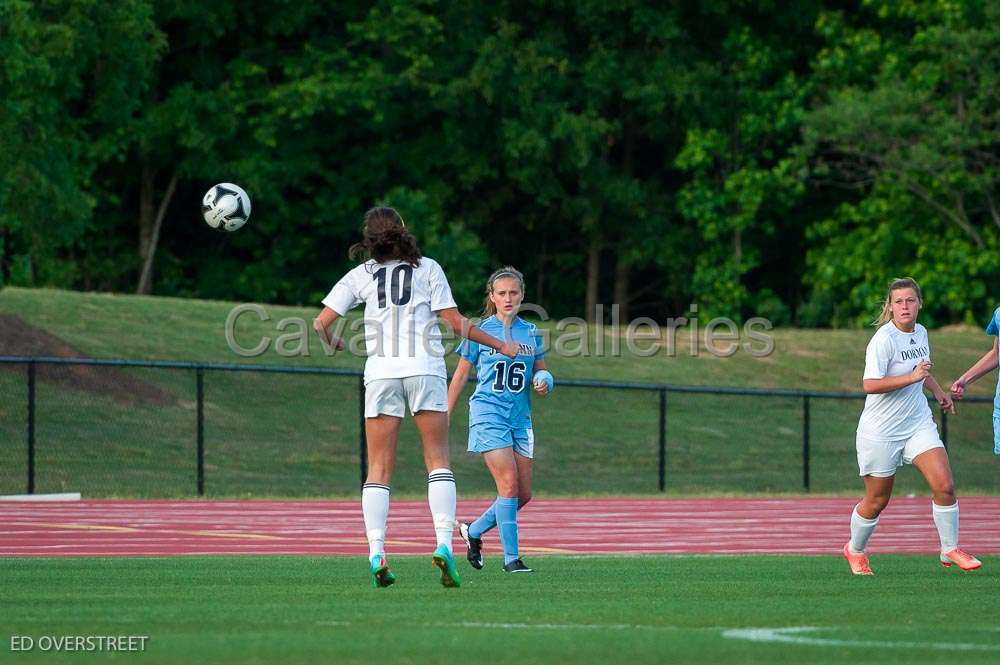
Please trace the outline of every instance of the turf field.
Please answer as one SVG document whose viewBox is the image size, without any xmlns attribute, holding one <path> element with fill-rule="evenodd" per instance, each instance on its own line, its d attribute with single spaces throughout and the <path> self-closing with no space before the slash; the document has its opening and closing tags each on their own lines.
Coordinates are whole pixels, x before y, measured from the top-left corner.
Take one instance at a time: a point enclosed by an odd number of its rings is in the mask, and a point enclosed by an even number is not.
<svg viewBox="0 0 1000 665">
<path fill-rule="evenodd" d="M 494 566 L 476 572 L 462 562 L 463 588 L 442 589 L 427 557 L 399 557 L 392 561 L 400 582 L 388 589 L 369 588 L 363 558 L 279 557 L 0 559 L 5 590 L 0 612 L 1 661 L 12 663 L 337 663 L 572 663 L 576 664 L 692 662 L 707 663 L 995 663 L 1000 657 L 1000 634 L 995 619 L 1000 608 L 999 558 L 984 557 L 984 569 L 971 574 L 941 569 L 932 556 L 883 555 L 873 559 L 874 578 L 852 578 L 842 560 L 834 556 L 533 557 L 536 574 L 510 577 Z M 10 652 L 9 637 L 15 634 L 32 637 L 72 635 L 149 635 L 144 654 Z"/>
</svg>

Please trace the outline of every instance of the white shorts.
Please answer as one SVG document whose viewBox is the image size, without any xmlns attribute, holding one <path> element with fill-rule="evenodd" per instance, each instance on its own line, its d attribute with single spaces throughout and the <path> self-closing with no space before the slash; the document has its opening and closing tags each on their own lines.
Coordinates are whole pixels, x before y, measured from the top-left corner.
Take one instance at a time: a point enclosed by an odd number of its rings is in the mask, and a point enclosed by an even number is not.
<svg viewBox="0 0 1000 665">
<path fill-rule="evenodd" d="M 447 412 L 447 383 L 445 378 L 432 375 L 420 375 L 411 377 L 373 380 L 365 385 L 365 418 L 373 418 L 383 414 L 402 418 L 405 413 L 405 407 L 408 403 L 412 414 L 425 410 Z"/>
<path fill-rule="evenodd" d="M 890 477 L 895 475 L 896 469 L 904 464 L 911 464 L 914 458 L 931 449 L 944 447 L 936 426 L 921 428 L 908 439 L 886 441 L 870 439 L 858 433 L 856 437 L 857 458 L 860 476 Z"/>
</svg>

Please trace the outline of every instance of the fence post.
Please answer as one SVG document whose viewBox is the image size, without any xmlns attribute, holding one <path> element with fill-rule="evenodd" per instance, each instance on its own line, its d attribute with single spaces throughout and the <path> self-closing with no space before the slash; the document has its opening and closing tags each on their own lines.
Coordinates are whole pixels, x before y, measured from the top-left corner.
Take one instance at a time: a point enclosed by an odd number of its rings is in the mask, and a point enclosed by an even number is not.
<svg viewBox="0 0 1000 665">
<path fill-rule="evenodd" d="M 947 412 L 943 408 L 941 411 L 941 432 L 942 442 L 947 450 L 948 444 L 948 423 Z"/>
<path fill-rule="evenodd" d="M 659 389 L 659 466 L 658 470 L 659 476 L 659 491 L 665 492 L 666 445 L 666 422 L 667 394 L 665 389 Z"/>
<path fill-rule="evenodd" d="M 197 491 L 199 496 L 204 496 L 204 368 L 200 366 L 196 368 L 196 381 L 197 443 Z"/>
<path fill-rule="evenodd" d="M 358 384 L 359 391 L 358 395 L 359 403 L 359 451 L 360 473 L 360 483 L 363 487 L 367 476 L 367 452 L 365 426 L 365 389 L 363 377 L 359 377 Z"/>
<path fill-rule="evenodd" d="M 36 364 L 33 360 L 28 363 L 28 388 L 27 419 L 27 494 L 34 494 L 35 490 L 35 438 L 36 386 Z"/>
<path fill-rule="evenodd" d="M 809 395 L 804 395 L 803 400 L 803 436 L 802 451 L 803 473 L 803 485 L 806 492 L 810 492 L 810 399 Z"/>
</svg>

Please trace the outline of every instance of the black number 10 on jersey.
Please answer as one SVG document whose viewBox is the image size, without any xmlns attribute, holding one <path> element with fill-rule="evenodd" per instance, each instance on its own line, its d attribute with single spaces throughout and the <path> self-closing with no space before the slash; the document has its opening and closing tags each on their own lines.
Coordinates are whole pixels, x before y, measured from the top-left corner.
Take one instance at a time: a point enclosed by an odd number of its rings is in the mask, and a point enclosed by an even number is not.
<svg viewBox="0 0 1000 665">
<path fill-rule="evenodd" d="M 373 274 L 373 279 L 377 280 L 378 303 L 380 308 L 385 308 L 387 304 L 386 292 L 387 280 L 389 283 L 389 298 L 393 305 L 399 306 L 406 305 L 412 298 L 412 285 L 413 267 L 407 264 L 401 264 L 394 268 L 388 281 L 387 278 L 388 268 L 382 267 Z"/>
</svg>

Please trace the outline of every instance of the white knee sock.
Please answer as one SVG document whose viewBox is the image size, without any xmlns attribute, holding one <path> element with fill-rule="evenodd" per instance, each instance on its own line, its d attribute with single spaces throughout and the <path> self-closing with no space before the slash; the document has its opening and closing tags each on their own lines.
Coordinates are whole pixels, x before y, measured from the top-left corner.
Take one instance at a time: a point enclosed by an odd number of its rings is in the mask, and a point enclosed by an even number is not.
<svg viewBox="0 0 1000 665">
<path fill-rule="evenodd" d="M 942 553 L 949 551 L 958 547 L 959 523 L 959 506 L 957 500 L 952 506 L 940 506 L 932 502 L 932 515 L 939 534 Z"/>
<path fill-rule="evenodd" d="M 850 550 L 856 553 L 860 553 L 865 551 L 869 539 L 877 526 L 878 521 L 878 517 L 871 519 L 864 518 L 858 513 L 856 505 L 851 517 L 851 527 Z"/>
<path fill-rule="evenodd" d="M 389 486 L 376 483 L 364 483 L 362 491 L 362 504 L 366 533 L 370 549 L 369 558 L 385 552 L 385 534 L 389 509 L 390 493 Z"/>
<path fill-rule="evenodd" d="M 434 524 L 438 545 L 444 545 L 451 551 L 456 508 L 456 486 L 453 473 L 448 468 L 439 468 L 431 471 L 428 477 L 428 501 Z"/>
</svg>

